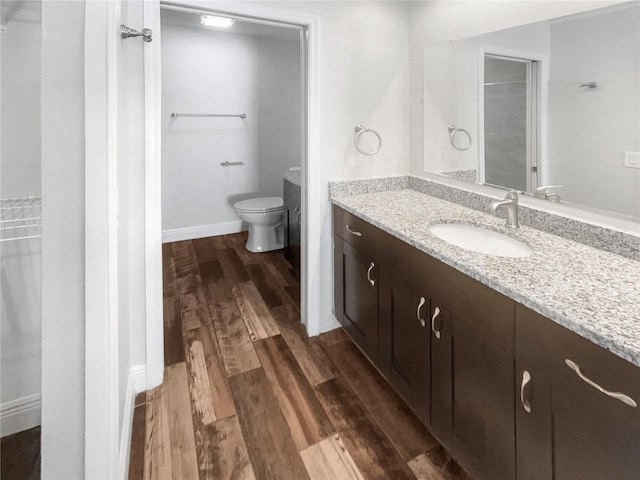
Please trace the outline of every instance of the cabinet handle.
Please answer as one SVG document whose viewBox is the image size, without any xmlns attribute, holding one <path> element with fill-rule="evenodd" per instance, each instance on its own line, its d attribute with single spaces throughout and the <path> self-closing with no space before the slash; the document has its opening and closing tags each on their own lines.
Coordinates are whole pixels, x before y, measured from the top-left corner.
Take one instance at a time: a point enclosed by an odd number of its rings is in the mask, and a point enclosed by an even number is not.
<svg viewBox="0 0 640 480">
<path fill-rule="evenodd" d="M 421 326 L 424 327 L 426 326 L 426 322 L 425 319 L 421 318 L 420 313 L 420 311 L 422 307 L 426 302 L 425 298 L 421 297 L 419 303 L 417 307 L 417 313 L 416 311 L 417 318 Z"/>
<path fill-rule="evenodd" d="M 362 236 L 362 233 L 358 231 L 354 230 L 347 224 L 346 226 L 346 230 L 351 234 L 360 237 Z"/>
<path fill-rule="evenodd" d="M 441 311 L 440 311 L 439 307 L 435 307 L 434 313 L 431 319 L 431 328 L 437 339 L 441 339 L 441 332 L 435 328 L 435 322 L 436 318 L 440 315 Z"/>
<path fill-rule="evenodd" d="M 597 390 L 603 393 L 608 396 L 616 399 L 632 407 L 637 408 L 637 403 L 630 397 L 621 393 L 617 392 L 611 392 L 603 388 L 599 385 L 593 381 L 582 374 L 579 367 L 576 363 L 569 359 L 565 359 L 565 364 L 578 375 L 579 378 Z"/>
<path fill-rule="evenodd" d="M 371 285 L 371 286 L 375 286 L 375 279 L 372 279 L 370 275 L 372 271 L 375 266 L 375 262 L 371 262 L 369 267 L 367 271 L 367 278 Z"/>
<path fill-rule="evenodd" d="M 523 371 L 522 381 L 520 391 L 520 399 L 524 409 L 527 413 L 531 413 L 532 409 L 529 401 L 525 400 L 524 395 L 525 388 L 530 381 L 531 381 L 531 377 L 530 373 L 526 370 Z"/>
</svg>

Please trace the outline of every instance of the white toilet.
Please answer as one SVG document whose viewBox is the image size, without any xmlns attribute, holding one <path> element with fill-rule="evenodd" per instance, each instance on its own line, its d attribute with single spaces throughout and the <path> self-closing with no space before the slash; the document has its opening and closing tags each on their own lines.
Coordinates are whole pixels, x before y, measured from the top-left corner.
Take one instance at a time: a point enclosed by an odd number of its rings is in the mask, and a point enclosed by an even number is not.
<svg viewBox="0 0 640 480">
<path fill-rule="evenodd" d="M 234 209 L 236 213 L 241 220 L 249 225 L 249 230 L 248 239 L 246 245 L 247 250 L 255 253 L 275 250 L 283 248 L 283 233 L 282 228 L 284 217 L 284 210 L 283 199 L 280 197 L 260 197 L 241 201 L 234 204 Z"/>
</svg>

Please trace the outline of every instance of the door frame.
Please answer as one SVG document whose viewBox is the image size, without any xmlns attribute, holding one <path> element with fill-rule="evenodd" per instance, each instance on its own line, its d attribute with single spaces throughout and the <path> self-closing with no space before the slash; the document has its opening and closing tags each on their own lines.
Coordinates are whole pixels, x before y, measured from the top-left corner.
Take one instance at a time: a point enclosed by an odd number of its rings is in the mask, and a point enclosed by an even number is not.
<svg viewBox="0 0 640 480">
<path fill-rule="evenodd" d="M 119 362 L 118 273 L 118 157 L 118 85 L 117 68 L 119 39 L 115 34 L 121 13 L 120 2 L 101 1 L 87 2 L 85 9 L 85 55 L 84 76 L 85 98 L 85 264 L 85 328 L 84 429 L 84 473 L 87 478 L 107 477 L 114 478 L 120 474 Z"/>
<path fill-rule="evenodd" d="M 549 174 L 548 170 L 547 133 L 547 126 L 548 116 L 547 110 L 549 67 L 549 56 L 544 54 L 483 44 L 479 44 L 478 48 L 477 65 L 478 75 L 477 79 L 478 115 L 478 180 L 480 184 L 485 184 L 484 139 L 484 61 L 485 55 L 504 57 L 519 60 L 526 60 L 537 63 L 537 93 L 536 97 L 537 107 L 537 114 L 534 119 L 535 127 L 538 132 L 535 145 L 530 145 L 537 155 L 538 179 L 538 184 L 543 185 L 548 183 Z M 531 172 L 527 172 L 528 179 Z"/>
<path fill-rule="evenodd" d="M 318 110 L 319 100 L 319 40 L 320 20 L 319 16 L 266 7 L 261 5 L 230 2 L 200 2 L 193 0 L 175 0 L 171 2 L 156 0 L 146 0 L 145 5 L 145 26 L 154 31 L 154 40 L 145 51 L 145 196 L 146 292 L 147 389 L 161 384 L 164 365 L 163 356 L 163 321 L 161 237 L 161 58 L 160 44 L 162 37 L 160 15 L 160 6 L 211 12 L 261 21 L 300 26 L 306 31 L 306 117 L 303 128 L 306 132 L 305 153 L 302 163 L 302 216 L 301 295 L 301 317 L 309 335 L 320 334 L 320 243 L 323 207 L 322 186 L 319 180 Z"/>
</svg>

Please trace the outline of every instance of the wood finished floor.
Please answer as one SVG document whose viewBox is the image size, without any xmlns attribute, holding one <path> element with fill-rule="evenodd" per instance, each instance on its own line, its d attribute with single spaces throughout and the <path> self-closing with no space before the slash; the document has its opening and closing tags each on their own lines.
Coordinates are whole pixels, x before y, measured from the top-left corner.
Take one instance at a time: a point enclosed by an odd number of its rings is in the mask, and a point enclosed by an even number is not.
<svg viewBox="0 0 640 480">
<path fill-rule="evenodd" d="M 41 467 L 40 463 L 41 427 L 36 427 L 31 429 L 4 437 L 0 440 L 0 478 L 3 480 L 39 480 Z"/>
<path fill-rule="evenodd" d="M 468 478 L 340 329 L 310 339 L 300 322 L 299 285 L 282 252 L 253 254 L 245 250 L 246 234 L 236 234 L 163 245 L 165 368 L 164 384 L 138 396 L 134 413 L 129 479 L 141 479 L 293 479 L 406 479 L 451 480 Z"/>
</svg>

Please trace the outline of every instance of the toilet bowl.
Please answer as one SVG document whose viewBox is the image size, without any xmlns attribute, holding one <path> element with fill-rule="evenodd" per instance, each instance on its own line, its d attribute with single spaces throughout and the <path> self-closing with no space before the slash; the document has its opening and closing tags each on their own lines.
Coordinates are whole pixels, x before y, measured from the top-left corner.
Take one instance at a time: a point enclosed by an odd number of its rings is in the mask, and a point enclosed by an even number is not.
<svg viewBox="0 0 640 480">
<path fill-rule="evenodd" d="M 247 250 L 255 253 L 275 250 L 283 248 L 283 228 L 284 212 L 283 199 L 280 197 L 260 197 L 241 201 L 234 204 L 234 208 L 235 212 L 242 221 L 248 224 L 249 230 L 248 239 L 246 245 Z"/>
</svg>

